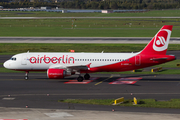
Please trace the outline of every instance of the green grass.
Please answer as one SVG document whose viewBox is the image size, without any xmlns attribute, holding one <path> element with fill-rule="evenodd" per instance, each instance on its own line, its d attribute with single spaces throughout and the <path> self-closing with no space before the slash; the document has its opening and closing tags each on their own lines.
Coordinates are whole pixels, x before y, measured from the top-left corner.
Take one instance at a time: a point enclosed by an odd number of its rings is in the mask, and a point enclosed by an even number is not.
<svg viewBox="0 0 180 120">
<path fill-rule="evenodd" d="M 177 67 L 177 64 L 180 64 L 180 60 L 178 59 L 173 61 L 172 61 L 159 65 L 154 66 L 154 67 L 158 67 L 169 68 L 180 68 L 180 67 Z"/>
<path fill-rule="evenodd" d="M 134 28 L 118 29 L 88 29 L 65 29 L 57 27 L 18 27 L 10 27 L 12 28 L 6 27 L 0 27 L 0 32 L 1 30 L 0 37 L 9 37 L 7 36 L 14 37 L 153 37 L 158 31 L 162 26 L 160 26 L 160 27 L 152 29 L 142 28 L 137 29 L 139 28 L 132 29 Z M 178 29 L 173 29 L 173 31 L 171 37 L 180 37 L 180 36 L 179 32 L 180 28 L 176 28 Z"/>
<path fill-rule="evenodd" d="M 48 43 L 39 44 L 35 43 L 0 43 L 0 54 L 13 54 L 30 51 L 31 52 L 69 52 L 70 48 L 71 49 L 75 50 L 75 52 L 103 52 L 101 51 L 108 52 L 127 52 L 138 51 L 142 50 L 145 46 L 145 44 L 74 44 L 70 43 L 66 44 Z"/>
<path fill-rule="evenodd" d="M 138 102 L 139 104 L 135 106 L 134 104 L 133 106 L 133 101 L 129 99 L 128 99 L 124 101 L 124 103 L 117 105 L 120 106 L 142 107 L 158 108 L 173 108 L 180 109 L 180 99 L 172 99 L 168 101 L 157 101 L 153 99 L 139 99 Z M 101 105 L 112 105 L 114 103 L 114 99 L 67 99 L 63 100 L 59 100 L 58 102 L 72 103 L 79 104 L 86 104 Z"/>
<path fill-rule="evenodd" d="M 77 103 L 88 104 L 101 105 L 112 105 L 114 100 L 110 99 L 103 99 L 105 100 L 101 99 L 85 99 L 87 100 L 79 99 L 68 99 L 64 100 L 59 100 L 59 102 L 73 103 Z"/>
<path fill-rule="evenodd" d="M 149 30 L 145 29 L 108 29 L 65 29 L 57 27 L 10 27 L 12 28 L 4 27 L 0 27 L 0 32 L 1 30 L 0 36 L 2 37 L 7 36 L 26 37 L 64 37 L 153 37 L 156 33 L 158 30 L 159 29 L 154 30 L 150 29 Z M 177 32 L 172 33 L 174 34 L 173 37 L 180 37 L 180 33 L 179 35 Z M 130 33 L 132 34 L 129 34 Z"/>
<path fill-rule="evenodd" d="M 70 19 L 38 19 L 32 20 L 34 19 L 26 20 L 22 19 L 18 20 L 8 20 L 0 19 L 0 32 L 1 30 L 0 36 L 19 36 L 40 37 L 153 37 L 162 26 L 167 24 L 174 25 L 173 31 L 171 37 L 180 37 L 179 31 L 180 29 L 180 19 L 112 19 L 114 18 L 108 19 L 78 19 L 74 20 L 73 26 L 73 30 L 72 27 L 72 19 L 68 18 Z"/>
<path fill-rule="evenodd" d="M 75 43 L 77 44 L 69 43 L 63 43 L 65 44 L 57 43 L 40 43 L 42 44 L 36 43 L 0 43 L 0 54 L 9 54 L 11 55 L 15 54 L 29 51 L 32 52 L 69 52 L 70 48 L 71 49 L 75 50 L 75 52 L 100 52 L 104 51 L 105 53 L 112 52 L 118 53 L 119 52 L 137 52 L 142 50 L 146 45 L 147 44 L 95 44 Z M 170 44 L 168 50 L 180 50 L 180 44 Z"/>
</svg>

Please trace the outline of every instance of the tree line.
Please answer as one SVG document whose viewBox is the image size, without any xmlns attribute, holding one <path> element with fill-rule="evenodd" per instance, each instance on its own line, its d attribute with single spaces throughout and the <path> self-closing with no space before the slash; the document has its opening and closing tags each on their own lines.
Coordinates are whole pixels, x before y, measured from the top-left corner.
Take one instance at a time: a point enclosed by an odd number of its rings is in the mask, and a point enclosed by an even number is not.
<svg viewBox="0 0 180 120">
<path fill-rule="evenodd" d="M 50 0 L 45 2 L 44 0 L 34 0 L 34 2 L 29 2 L 29 0 L 15 0 L 10 2 L 7 0 L 0 0 L 0 6 L 2 6 L 5 8 L 20 8 L 35 7 L 33 8 L 45 6 L 51 7 L 55 7 L 71 9 L 175 9 L 180 8 L 180 0 L 103 0 L 105 1 L 97 0 L 62 0 L 58 2 L 57 2 L 54 0 Z"/>
</svg>

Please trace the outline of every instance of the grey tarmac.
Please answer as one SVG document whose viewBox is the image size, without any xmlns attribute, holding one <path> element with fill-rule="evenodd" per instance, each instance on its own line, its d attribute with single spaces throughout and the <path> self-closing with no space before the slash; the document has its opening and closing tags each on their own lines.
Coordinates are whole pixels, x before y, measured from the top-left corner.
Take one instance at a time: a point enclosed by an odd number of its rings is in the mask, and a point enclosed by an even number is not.
<svg viewBox="0 0 180 120">
<path fill-rule="evenodd" d="M 180 116 L 179 114 L 172 114 L 154 113 L 150 113 L 132 112 L 114 111 L 115 112 L 109 111 L 101 111 L 83 110 L 71 110 L 53 109 L 42 109 L 24 108 L 0 108 L 1 109 L 0 114 L 1 118 L 12 119 L 19 119 L 38 120 L 93 120 L 101 120 L 99 119 L 108 120 L 117 120 L 121 119 L 132 120 L 141 120 L 139 119 L 146 120 L 153 120 L 151 119 L 160 120 L 179 120 Z"/>
<path fill-rule="evenodd" d="M 77 104 L 57 102 L 57 100 L 70 99 L 113 99 L 121 97 L 125 97 L 125 99 L 132 99 L 133 97 L 137 97 L 137 99 L 153 98 L 159 100 L 169 100 L 172 98 L 180 98 L 180 86 L 179 88 L 180 75 L 129 75 L 121 74 L 123 75 L 107 74 L 92 74 L 92 77 L 99 77 L 98 79 L 88 84 L 83 85 L 81 84 L 64 84 L 64 82 L 77 78 L 75 77 L 70 77 L 65 79 L 57 80 L 46 79 L 46 73 L 30 73 L 30 80 L 22 80 L 24 73 L 0 73 L 0 119 L 17 119 L 40 120 L 60 120 L 58 119 L 67 120 L 89 120 L 93 119 L 97 120 L 101 119 L 108 120 L 117 120 L 121 119 L 132 120 L 137 120 L 141 119 L 150 120 L 154 119 L 165 120 L 171 119 L 176 120 L 180 119 L 180 109 L 151 108 L 131 107 L 116 106 L 94 105 Z M 111 85 L 107 83 L 111 82 L 115 80 L 120 77 L 142 77 L 142 80 L 138 81 L 135 85 Z M 101 84 L 95 85 L 95 84 L 108 78 L 110 76 L 115 76 L 107 81 L 102 82 Z"/>
</svg>

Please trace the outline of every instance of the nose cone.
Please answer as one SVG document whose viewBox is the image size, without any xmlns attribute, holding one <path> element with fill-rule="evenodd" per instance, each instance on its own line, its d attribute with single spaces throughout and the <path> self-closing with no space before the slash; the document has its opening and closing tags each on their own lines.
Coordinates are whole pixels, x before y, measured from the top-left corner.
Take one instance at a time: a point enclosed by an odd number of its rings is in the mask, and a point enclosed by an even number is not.
<svg viewBox="0 0 180 120">
<path fill-rule="evenodd" d="M 4 62 L 3 66 L 8 69 L 10 69 L 10 65 L 9 61 L 5 61 L 7 62 Z"/>
</svg>

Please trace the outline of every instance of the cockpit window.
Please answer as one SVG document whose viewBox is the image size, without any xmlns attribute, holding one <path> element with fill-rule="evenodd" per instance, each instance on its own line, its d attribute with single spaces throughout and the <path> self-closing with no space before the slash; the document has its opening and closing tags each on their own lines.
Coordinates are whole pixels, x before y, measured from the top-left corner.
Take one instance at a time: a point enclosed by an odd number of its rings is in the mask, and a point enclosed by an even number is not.
<svg viewBox="0 0 180 120">
<path fill-rule="evenodd" d="M 10 60 L 16 61 L 16 58 L 11 58 Z"/>
</svg>

